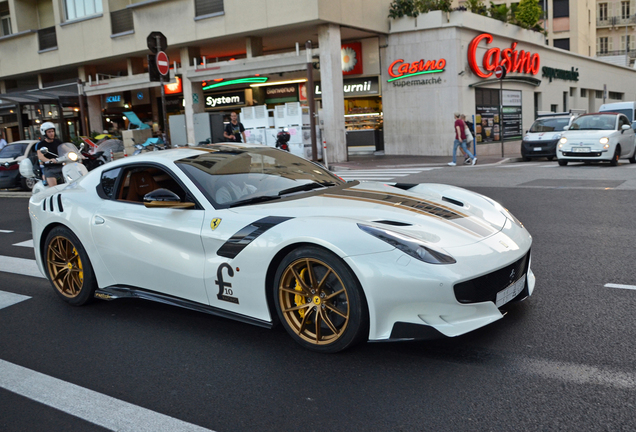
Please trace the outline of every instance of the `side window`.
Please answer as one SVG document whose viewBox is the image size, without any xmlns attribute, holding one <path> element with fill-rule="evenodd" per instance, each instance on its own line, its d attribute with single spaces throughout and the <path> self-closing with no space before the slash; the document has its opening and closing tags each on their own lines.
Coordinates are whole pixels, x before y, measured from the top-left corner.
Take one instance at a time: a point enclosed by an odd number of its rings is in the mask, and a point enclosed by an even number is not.
<svg viewBox="0 0 636 432">
<path fill-rule="evenodd" d="M 152 166 L 138 166 L 136 167 L 126 168 L 123 173 L 116 199 L 121 201 L 143 203 L 144 196 L 148 193 L 161 188 L 169 190 L 178 195 L 181 201 L 186 201 L 187 193 L 174 178 L 167 172 L 159 168 Z"/>
<path fill-rule="evenodd" d="M 121 168 L 111 169 L 113 170 L 104 171 L 102 174 L 99 186 L 97 187 L 101 188 L 101 193 L 99 195 L 107 199 L 112 199 L 114 195 L 116 181 L 121 171 Z"/>
</svg>

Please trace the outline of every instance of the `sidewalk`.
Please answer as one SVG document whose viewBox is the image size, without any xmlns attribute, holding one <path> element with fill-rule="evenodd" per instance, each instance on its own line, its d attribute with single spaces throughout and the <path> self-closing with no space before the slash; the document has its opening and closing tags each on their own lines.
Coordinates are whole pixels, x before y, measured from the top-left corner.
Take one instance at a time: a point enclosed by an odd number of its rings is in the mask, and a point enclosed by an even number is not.
<svg viewBox="0 0 636 432">
<path fill-rule="evenodd" d="M 330 170 L 334 171 L 343 170 L 353 170 L 386 169 L 431 166 L 445 166 L 452 161 L 452 156 L 419 156 L 397 155 L 371 154 L 350 154 L 348 162 L 338 162 L 329 165 Z M 506 163 L 523 161 L 519 152 L 500 155 L 480 155 L 478 147 L 477 161 L 477 165 Z M 468 166 L 463 164 L 463 158 L 458 155 L 457 162 L 457 167 Z"/>
</svg>

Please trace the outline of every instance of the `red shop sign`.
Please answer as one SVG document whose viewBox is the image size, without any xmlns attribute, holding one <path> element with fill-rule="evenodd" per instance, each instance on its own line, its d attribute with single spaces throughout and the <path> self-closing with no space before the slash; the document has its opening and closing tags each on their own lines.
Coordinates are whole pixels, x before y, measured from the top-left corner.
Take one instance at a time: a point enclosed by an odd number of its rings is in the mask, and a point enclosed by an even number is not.
<svg viewBox="0 0 636 432">
<path fill-rule="evenodd" d="M 487 33 L 483 33 L 472 40 L 468 48 L 468 62 L 471 69 L 476 75 L 482 78 L 486 78 L 490 77 L 497 66 L 504 66 L 509 73 L 515 72 L 535 75 L 539 72 L 540 66 L 540 57 L 538 53 L 533 54 L 522 50 L 519 52 L 516 50 L 517 42 L 512 42 L 511 47 L 502 50 L 499 48 L 491 48 L 487 50 L 483 58 L 482 63 L 483 68 L 486 72 L 482 71 L 477 63 L 476 54 L 477 47 L 481 41 L 485 39 L 486 44 L 490 44 L 493 40 L 493 36 Z"/>
<path fill-rule="evenodd" d="M 388 74 L 393 78 L 388 81 L 392 81 L 404 77 L 428 73 L 443 72 L 446 65 L 446 61 L 444 58 L 437 61 L 433 60 L 425 61 L 426 60 L 421 60 L 410 63 L 405 63 L 403 59 L 399 59 L 390 64 L 388 70 Z"/>
</svg>

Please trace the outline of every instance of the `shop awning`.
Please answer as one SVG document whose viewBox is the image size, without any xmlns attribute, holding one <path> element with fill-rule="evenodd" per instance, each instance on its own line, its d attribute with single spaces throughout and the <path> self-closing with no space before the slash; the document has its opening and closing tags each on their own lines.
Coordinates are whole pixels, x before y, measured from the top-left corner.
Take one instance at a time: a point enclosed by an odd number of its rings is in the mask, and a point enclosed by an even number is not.
<svg viewBox="0 0 636 432">
<path fill-rule="evenodd" d="M 515 77 L 507 77 L 503 79 L 503 83 L 508 83 L 513 82 L 527 84 L 532 86 L 537 87 L 541 84 L 541 80 L 535 78 L 529 77 L 523 77 L 519 76 L 519 77 L 513 76 Z M 469 87 L 476 87 L 485 86 L 493 84 L 499 84 L 500 80 L 496 78 L 491 79 L 483 80 L 469 85 Z"/>
<path fill-rule="evenodd" d="M 79 102 L 76 82 L 71 84 L 59 86 L 52 88 L 30 90 L 0 94 L 0 107 L 2 103 L 23 104 L 59 104 L 63 106 L 77 106 Z"/>
</svg>

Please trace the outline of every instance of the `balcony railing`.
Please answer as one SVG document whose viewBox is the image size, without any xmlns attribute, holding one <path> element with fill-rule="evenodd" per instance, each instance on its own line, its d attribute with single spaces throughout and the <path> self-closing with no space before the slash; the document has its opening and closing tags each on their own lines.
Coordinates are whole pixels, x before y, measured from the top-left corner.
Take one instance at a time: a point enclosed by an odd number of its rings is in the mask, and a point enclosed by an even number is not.
<svg viewBox="0 0 636 432">
<path fill-rule="evenodd" d="M 48 50 L 53 48 L 57 48 L 57 42 L 55 26 L 51 27 L 45 28 L 38 30 L 39 50 L 41 51 Z"/>
<path fill-rule="evenodd" d="M 636 15 L 626 18 L 622 18 L 621 16 L 607 17 L 601 17 L 597 18 L 597 27 L 610 27 L 630 25 L 636 25 Z"/>
<path fill-rule="evenodd" d="M 623 48 L 623 50 L 601 51 L 597 51 L 597 56 L 623 56 L 627 53 L 626 52 Z M 630 50 L 627 52 L 631 60 L 636 58 L 636 50 Z"/>
<path fill-rule="evenodd" d="M 133 13 L 133 9 L 124 9 L 120 10 L 111 12 L 111 30 L 113 35 L 128 32 L 134 31 Z"/>
</svg>

